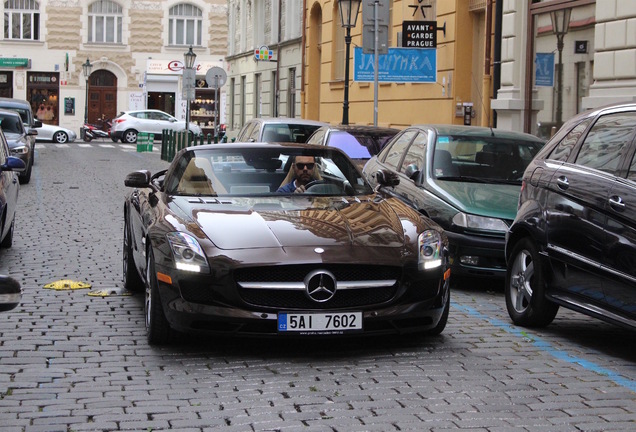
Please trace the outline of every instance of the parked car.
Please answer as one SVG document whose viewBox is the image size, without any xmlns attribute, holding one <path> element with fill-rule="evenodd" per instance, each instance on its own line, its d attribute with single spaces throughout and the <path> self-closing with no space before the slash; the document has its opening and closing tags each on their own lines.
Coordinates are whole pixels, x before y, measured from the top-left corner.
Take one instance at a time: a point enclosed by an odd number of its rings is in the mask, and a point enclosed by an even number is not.
<svg viewBox="0 0 636 432">
<path fill-rule="evenodd" d="M 317 335 L 384 334 L 411 332 L 440 333 L 446 325 L 449 309 L 447 240 L 442 228 L 397 199 L 384 196 L 382 189 L 374 191 L 343 152 L 332 148 L 299 144 L 235 143 L 189 147 L 178 152 L 168 169 L 152 175 L 147 170 L 128 174 L 124 185 L 133 188 L 124 205 L 123 265 L 125 286 L 132 291 L 144 289 L 146 325 L 149 343 L 168 343 L 173 330 L 218 332 L 239 335 L 255 335 L 312 337 Z M 318 180 L 307 185 L 304 193 L 277 193 L 298 155 L 313 157 L 317 161 L 309 168 Z M 381 184 L 395 184 L 390 177 Z"/>
<path fill-rule="evenodd" d="M 561 306 L 625 327 L 636 329 L 636 160 L 636 103 L 606 107 L 583 113 L 566 122 L 525 170 L 517 216 L 507 236 L 506 251 L 508 266 L 505 288 L 506 305 L 511 319 L 517 324 L 527 326 L 545 326 L 552 322 Z"/>
<path fill-rule="evenodd" d="M 28 132 L 24 127 L 21 117 L 16 111 L 4 110 L 0 109 L 0 127 L 4 134 L 11 155 L 21 159 L 25 163 L 26 169 L 19 173 L 19 181 L 24 184 L 29 183 L 31 176 L 32 168 L 34 161 L 34 147 L 31 139 L 37 132 L 34 128 Z"/>
<path fill-rule="evenodd" d="M 38 133 L 36 137 L 36 141 L 50 141 L 61 144 L 66 143 L 73 142 L 77 137 L 76 132 L 70 129 L 66 128 L 56 125 L 52 125 L 43 123 L 41 127 L 37 129 Z"/>
<path fill-rule="evenodd" d="M 15 111 L 20 115 L 25 129 L 29 135 L 29 139 L 32 148 L 35 148 L 35 143 L 37 132 L 35 129 L 39 129 L 42 125 L 41 121 L 34 117 L 31 105 L 28 101 L 19 99 L 0 97 L 0 109 Z"/>
<path fill-rule="evenodd" d="M 20 185 L 16 173 L 26 170 L 26 164 L 20 159 L 11 155 L 4 133 L 0 130 L 0 247 L 9 249 L 12 245 L 15 222 L 16 209 Z"/>
<path fill-rule="evenodd" d="M 118 117 L 113 120 L 110 134 L 113 141 L 121 140 L 121 142 L 132 143 L 136 143 L 138 133 L 150 133 L 154 134 L 156 139 L 160 139 L 164 130 L 179 131 L 185 131 L 186 121 L 176 119 L 171 115 L 159 110 L 150 109 L 148 110 L 138 110 L 122 112 Z M 201 129 L 197 124 L 190 122 L 188 130 L 191 134 L 198 135 L 202 133 Z"/>
<path fill-rule="evenodd" d="M 248 121 L 240 130 L 236 138 L 236 142 L 282 142 L 305 143 L 312 133 L 321 126 L 327 125 L 327 123 L 309 120 L 294 118 L 275 117 L 271 118 L 255 118 Z"/>
<path fill-rule="evenodd" d="M 459 276 L 504 277 L 506 270 L 504 251 L 506 233 L 516 214 L 522 174 L 526 166 L 545 143 L 536 137 L 528 134 L 471 126 L 437 125 L 419 125 L 407 128 L 391 140 L 378 155 L 369 160 L 363 170 L 366 177 L 372 184 L 376 183 L 374 176 L 379 170 L 388 170 L 401 178 L 394 194 L 444 227 L 449 238 L 453 273 Z"/>
<path fill-rule="evenodd" d="M 18 281 L 10 277 L 4 275 L 0 275 L 0 312 L 5 312 L 13 309 L 17 307 L 21 301 L 22 293 L 20 285 Z"/>
<path fill-rule="evenodd" d="M 397 134 L 401 130 L 393 128 L 378 127 L 367 125 L 340 125 L 336 126 L 331 125 L 321 127 L 312 134 L 307 141 L 308 144 L 313 144 L 326 145 L 342 149 L 361 169 L 372 156 L 377 155 L 386 143 Z"/>
</svg>

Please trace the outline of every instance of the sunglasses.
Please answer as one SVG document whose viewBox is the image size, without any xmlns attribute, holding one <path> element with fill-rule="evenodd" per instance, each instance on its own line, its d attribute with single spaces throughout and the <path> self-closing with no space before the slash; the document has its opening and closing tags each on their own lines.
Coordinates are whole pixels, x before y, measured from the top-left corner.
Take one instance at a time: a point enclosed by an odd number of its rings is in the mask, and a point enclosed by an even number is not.
<svg viewBox="0 0 636 432">
<path fill-rule="evenodd" d="M 302 170 L 306 168 L 309 170 L 313 170 L 315 165 L 315 163 L 295 163 L 295 166 L 300 170 Z"/>
</svg>

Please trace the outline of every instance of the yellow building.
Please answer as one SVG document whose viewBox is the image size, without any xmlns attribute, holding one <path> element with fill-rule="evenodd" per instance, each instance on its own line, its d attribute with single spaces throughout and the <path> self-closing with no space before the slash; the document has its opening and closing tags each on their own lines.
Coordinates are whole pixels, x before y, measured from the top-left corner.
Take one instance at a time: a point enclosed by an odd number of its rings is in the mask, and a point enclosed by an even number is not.
<svg viewBox="0 0 636 432">
<path fill-rule="evenodd" d="M 401 47 L 403 21 L 437 21 L 436 75 L 433 82 L 422 83 L 404 82 L 380 82 L 377 87 L 377 122 L 378 126 L 403 127 L 419 123 L 465 124 L 465 106 L 472 106 L 473 113 L 470 119 L 472 125 L 492 125 L 492 117 L 489 102 L 492 97 L 493 14 L 495 7 L 495 0 L 395 0 L 389 2 L 388 48 Z M 338 0 L 304 0 L 305 8 L 304 58 L 302 104 L 302 117 L 337 124 L 342 122 L 345 80 L 345 30 L 341 24 Z M 363 8 L 370 8 L 372 18 L 373 0 L 362 0 L 356 26 L 351 29 L 349 88 L 349 124 L 374 124 L 375 82 L 354 82 L 354 49 L 363 46 Z"/>
</svg>

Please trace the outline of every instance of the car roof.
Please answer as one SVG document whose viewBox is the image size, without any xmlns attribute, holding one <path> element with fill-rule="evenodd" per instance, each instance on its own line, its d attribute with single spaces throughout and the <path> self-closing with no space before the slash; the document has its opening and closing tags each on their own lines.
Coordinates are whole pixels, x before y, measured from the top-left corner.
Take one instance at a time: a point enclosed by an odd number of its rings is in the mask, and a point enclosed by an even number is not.
<svg viewBox="0 0 636 432">
<path fill-rule="evenodd" d="M 415 128 L 430 128 L 435 130 L 438 135 L 454 135 L 477 136 L 493 136 L 498 138 L 511 139 L 524 139 L 543 143 L 546 141 L 534 135 L 522 132 L 501 129 L 476 126 L 437 124 L 417 124 L 406 129 Z"/>
<path fill-rule="evenodd" d="M 0 108 L 0 114 L 5 115 L 17 117 L 21 119 L 21 117 L 19 113 L 15 111 L 11 110 L 5 109 Z"/>
<path fill-rule="evenodd" d="M 402 130 L 396 128 L 384 127 L 368 125 L 327 125 L 329 126 L 324 126 L 320 129 L 334 131 L 341 131 L 348 132 L 354 134 L 356 133 L 364 135 L 370 134 L 379 135 L 383 134 L 388 135 L 395 135 Z"/>
<path fill-rule="evenodd" d="M 328 123 L 312 120 L 302 119 L 298 118 L 282 117 L 261 117 L 252 119 L 252 121 L 256 121 L 264 123 L 273 124 L 298 124 L 309 125 L 324 126 Z"/>
<path fill-rule="evenodd" d="M 31 106 L 29 102 L 25 100 L 12 98 L 0 97 L 0 106 L 4 107 L 8 107 L 10 106 L 15 107 L 26 108 L 31 109 Z"/>
</svg>

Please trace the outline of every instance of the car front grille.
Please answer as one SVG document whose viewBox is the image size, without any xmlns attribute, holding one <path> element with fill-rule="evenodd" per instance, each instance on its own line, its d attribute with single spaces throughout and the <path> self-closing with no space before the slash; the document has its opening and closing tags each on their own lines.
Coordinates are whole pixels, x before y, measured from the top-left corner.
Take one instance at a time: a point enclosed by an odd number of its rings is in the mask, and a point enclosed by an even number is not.
<svg viewBox="0 0 636 432">
<path fill-rule="evenodd" d="M 295 266 L 258 267 L 237 270 L 234 275 L 240 297 L 250 305 L 257 306 L 296 310 L 353 308 L 385 303 L 391 300 L 396 295 L 402 275 L 400 268 L 384 266 L 328 265 L 330 266 L 301 265 Z M 346 289 L 337 289 L 333 297 L 321 303 L 311 299 L 308 295 L 303 282 L 309 273 L 317 270 L 325 270 L 333 274 L 340 286 L 350 286 Z M 295 289 L 281 289 L 269 288 L 278 283 L 285 284 L 294 283 Z M 355 282 L 355 286 L 351 287 L 347 282 L 351 283 Z M 261 283 L 264 287 L 256 287 Z"/>
</svg>

